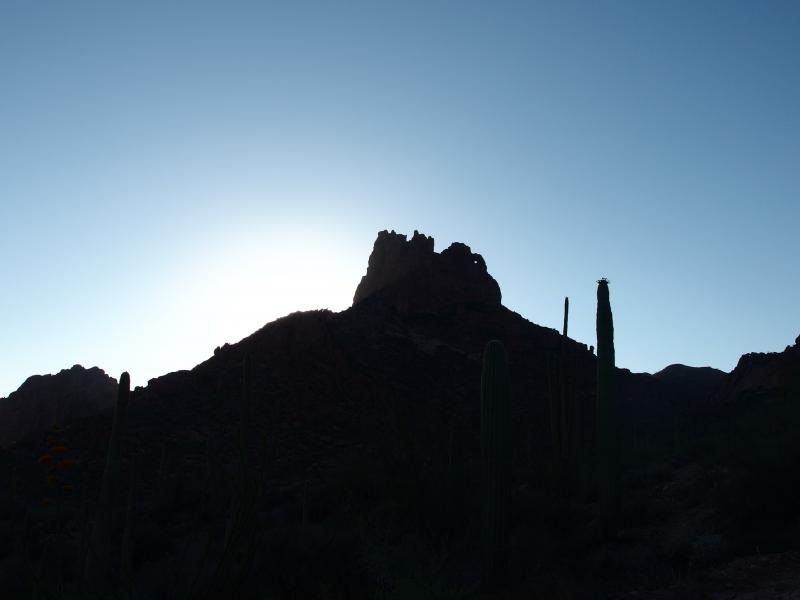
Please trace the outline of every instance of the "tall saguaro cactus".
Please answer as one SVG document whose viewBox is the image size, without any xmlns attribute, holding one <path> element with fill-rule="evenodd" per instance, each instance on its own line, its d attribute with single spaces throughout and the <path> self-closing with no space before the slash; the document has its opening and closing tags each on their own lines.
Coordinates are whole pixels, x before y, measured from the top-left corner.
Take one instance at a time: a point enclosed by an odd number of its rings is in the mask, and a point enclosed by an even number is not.
<svg viewBox="0 0 800 600">
<path fill-rule="evenodd" d="M 235 533 L 238 526 L 238 516 L 243 509 L 245 503 L 250 494 L 253 479 L 251 445 L 251 407 L 250 403 L 252 386 L 252 358 L 248 351 L 243 357 L 242 372 L 242 391 L 240 399 L 240 462 L 237 477 L 237 484 L 233 491 L 231 502 L 230 516 L 226 534 L 226 544 L 235 537 Z"/>
<path fill-rule="evenodd" d="M 577 441 L 575 429 L 576 411 L 572 397 L 569 377 L 570 373 L 567 341 L 569 310 L 569 297 L 564 298 L 564 313 L 562 334 L 557 359 L 554 354 L 551 361 L 548 356 L 548 385 L 550 400 L 550 424 L 554 463 L 558 477 L 558 487 L 571 485 L 573 477 L 572 471 L 577 467 L 576 458 Z"/>
<path fill-rule="evenodd" d="M 618 405 L 614 384 L 615 356 L 613 334 L 613 321 L 609 297 L 608 280 L 604 278 L 598 281 L 596 326 L 597 330 L 597 386 L 596 409 L 598 466 L 598 478 L 602 516 L 607 535 L 614 535 L 619 510 L 620 492 L 619 422 Z"/>
<path fill-rule="evenodd" d="M 240 403 L 240 426 L 242 471 L 245 477 L 250 475 L 252 459 L 252 425 L 251 421 L 252 415 L 251 406 L 252 384 L 252 359 L 251 355 L 248 351 L 243 358 L 242 392 Z"/>
<path fill-rule="evenodd" d="M 561 413 L 559 403 L 560 395 L 557 388 L 558 385 L 555 353 L 547 352 L 545 356 L 546 372 L 549 407 L 551 442 L 554 464 L 558 468 L 560 467 L 561 453 L 561 443 L 560 439 L 561 429 L 560 423 Z"/>
<path fill-rule="evenodd" d="M 481 385 L 481 435 L 483 540 L 484 563 L 483 584 L 488 589 L 494 589 L 502 585 L 507 575 L 509 546 L 509 512 L 511 489 L 512 454 L 511 423 L 511 386 L 506 354 L 503 344 L 498 340 L 491 340 L 487 345 L 484 352 Z"/>
<path fill-rule="evenodd" d="M 95 519 L 91 532 L 85 571 L 87 582 L 95 592 L 100 592 L 109 582 L 108 578 L 111 568 L 109 561 L 111 554 L 111 535 L 113 524 L 113 503 L 118 485 L 121 457 L 122 439 L 125 433 L 127 410 L 130 394 L 130 377 L 128 372 L 123 372 L 119 379 L 117 400 L 115 404 L 112 428 Z"/>
<path fill-rule="evenodd" d="M 133 566 L 134 510 L 136 491 L 136 482 L 137 468 L 135 456 L 131 460 L 130 480 L 121 548 L 120 569 L 120 576 L 124 586 L 129 590 L 133 590 Z"/>
<path fill-rule="evenodd" d="M 257 508 L 265 477 L 268 455 L 268 444 L 266 432 L 262 430 L 259 457 L 260 465 L 256 466 L 251 444 L 254 440 L 254 430 L 251 423 L 252 413 L 252 359 L 249 351 L 243 358 L 242 393 L 240 403 L 240 460 L 238 477 L 231 498 L 229 517 L 224 539 L 224 548 L 215 568 L 212 569 L 213 577 L 218 583 L 224 580 L 226 586 L 235 579 L 241 582 L 252 567 L 252 560 L 254 555 L 258 518 Z M 244 562 L 239 561 L 243 555 Z"/>
<path fill-rule="evenodd" d="M 561 471 L 561 480 L 568 494 L 584 495 L 583 454 L 581 435 L 581 411 L 573 379 L 572 358 L 568 343 L 569 298 L 565 296 L 564 305 L 564 313 L 563 330 L 560 347 L 559 389 L 560 417 L 560 438 L 561 448 L 559 456 Z"/>
<path fill-rule="evenodd" d="M 568 391 L 567 338 L 568 325 L 569 298 L 565 296 L 564 309 L 564 319 L 563 332 L 560 345 L 559 380 L 560 430 L 561 428 L 560 439 L 561 446 L 560 457 L 564 464 L 565 469 L 569 470 L 569 463 L 572 457 L 570 456 L 571 446 L 571 413 L 569 404 Z"/>
</svg>

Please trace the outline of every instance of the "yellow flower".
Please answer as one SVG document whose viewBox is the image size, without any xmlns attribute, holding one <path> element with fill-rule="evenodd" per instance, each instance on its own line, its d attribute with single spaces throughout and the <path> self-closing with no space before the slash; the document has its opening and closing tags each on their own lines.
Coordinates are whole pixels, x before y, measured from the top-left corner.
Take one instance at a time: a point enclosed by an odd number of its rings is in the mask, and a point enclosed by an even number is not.
<svg viewBox="0 0 800 600">
<path fill-rule="evenodd" d="M 67 484 L 62 487 L 62 488 L 65 492 L 70 493 L 74 490 L 74 487 L 72 485 L 68 484 Z"/>
<path fill-rule="evenodd" d="M 52 486 L 53 485 L 61 479 L 56 475 L 52 473 L 51 473 L 46 476 L 46 477 L 48 484 Z"/>
<path fill-rule="evenodd" d="M 68 458 L 64 458 L 58 462 L 58 466 L 64 468 L 73 466 L 76 462 L 72 459 Z"/>
<path fill-rule="evenodd" d="M 48 454 L 43 454 L 45 455 L 40 456 L 37 462 L 40 464 L 44 465 L 45 464 L 49 464 L 52 460 L 53 459 L 52 455 Z"/>
</svg>

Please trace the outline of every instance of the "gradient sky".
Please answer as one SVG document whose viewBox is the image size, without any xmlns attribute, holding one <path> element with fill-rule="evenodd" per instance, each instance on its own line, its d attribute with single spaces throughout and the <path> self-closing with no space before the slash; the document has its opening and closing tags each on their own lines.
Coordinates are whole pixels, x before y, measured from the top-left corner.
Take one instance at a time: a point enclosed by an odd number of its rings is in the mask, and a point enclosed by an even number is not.
<svg viewBox="0 0 800 600">
<path fill-rule="evenodd" d="M 593 345 L 597 278 L 609 277 L 618 366 L 652 372 L 674 362 L 730 370 L 745 351 L 781 351 L 800 331 L 800 2 L 468 2 L 106 2 L 4 0 L 0 6 L 0 391 L 4 396 L 33 374 L 56 372 L 77 363 L 99 366 L 115 377 L 129 369 L 134 384 L 206 360 L 217 345 L 236 341 L 293 310 L 348 307 L 379 229 L 419 230 L 435 238 L 437 251 L 459 240 L 481 253 L 502 289 L 504 304 L 537 324 L 559 328 L 564 295 L 571 299 L 571 338 Z"/>
</svg>

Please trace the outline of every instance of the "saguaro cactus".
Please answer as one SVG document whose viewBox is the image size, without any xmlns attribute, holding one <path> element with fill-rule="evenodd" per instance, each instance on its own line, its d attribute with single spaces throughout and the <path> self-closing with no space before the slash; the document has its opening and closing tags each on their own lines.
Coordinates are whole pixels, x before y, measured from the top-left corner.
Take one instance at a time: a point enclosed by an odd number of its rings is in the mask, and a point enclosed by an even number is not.
<svg viewBox="0 0 800 600">
<path fill-rule="evenodd" d="M 240 398 L 240 460 L 236 483 L 231 499 L 230 516 L 226 533 L 226 547 L 236 536 L 239 517 L 250 494 L 253 479 L 251 447 L 251 407 L 250 403 L 252 379 L 252 358 L 248 351 L 243 357 L 242 370 L 242 392 Z"/>
<path fill-rule="evenodd" d="M 560 439 L 562 446 L 560 456 L 562 471 L 562 481 L 568 494 L 584 495 L 583 456 L 581 436 L 581 415 L 580 406 L 573 378 L 572 362 L 573 358 L 568 343 L 569 298 L 565 297 L 564 304 L 564 318 L 560 349 L 559 389 L 561 416 L 561 434 Z"/>
<path fill-rule="evenodd" d="M 615 530 L 620 498 L 620 468 L 618 430 L 618 407 L 614 383 L 615 355 L 613 337 L 613 323 L 607 278 L 598 280 L 596 325 L 597 333 L 597 387 L 596 410 L 598 465 L 598 480 L 602 515 L 606 533 L 612 536 Z"/>
<path fill-rule="evenodd" d="M 108 576 L 112 567 L 108 560 L 111 554 L 111 535 L 113 523 L 113 502 L 117 487 L 120 468 L 122 441 L 126 427 L 127 410 L 130 394 L 130 375 L 124 371 L 119 379 L 117 400 L 115 404 L 112 428 L 95 519 L 91 532 L 85 571 L 88 583 L 96 592 L 109 584 Z"/>
<path fill-rule="evenodd" d="M 576 416 L 571 393 L 569 377 L 569 361 L 567 341 L 569 310 L 569 298 L 565 297 L 562 335 L 558 354 L 548 358 L 548 386 L 550 398 L 550 424 L 554 463 L 558 477 L 559 485 L 569 485 L 571 473 L 575 460 L 576 442 L 574 429 Z"/>
<path fill-rule="evenodd" d="M 121 548 L 120 569 L 120 574 L 123 585 L 129 590 L 133 590 L 133 565 L 134 513 L 136 486 L 136 478 L 137 468 L 135 456 L 131 461 L 130 479 Z"/>
<path fill-rule="evenodd" d="M 561 431 L 560 420 L 559 393 L 557 389 L 558 384 L 555 354 L 548 351 L 545 355 L 547 384 L 549 407 L 551 442 L 554 463 L 557 468 L 559 466 L 561 457 L 561 448 L 560 435 Z"/>
<path fill-rule="evenodd" d="M 505 349 L 501 341 L 491 340 L 485 348 L 481 384 L 481 434 L 482 490 L 484 571 L 484 587 L 492 589 L 501 586 L 507 574 L 508 557 L 509 515 L 512 461 L 511 416 L 511 385 Z"/>
<path fill-rule="evenodd" d="M 217 585 L 222 582 L 227 586 L 232 578 L 240 582 L 252 568 L 255 554 L 256 533 L 258 529 L 258 504 L 265 480 L 268 463 L 268 441 L 266 431 L 262 431 L 260 437 L 260 451 L 258 455 L 260 464 L 256 466 L 251 446 L 254 434 L 253 428 L 250 422 L 252 415 L 252 358 L 248 352 L 243 358 L 242 394 L 240 404 L 240 460 L 238 476 L 231 498 L 228 523 L 225 534 L 223 551 L 213 571 L 212 581 Z M 190 592 L 195 587 L 193 582 Z"/>
<path fill-rule="evenodd" d="M 569 299 L 565 296 L 564 309 L 564 319 L 563 332 L 560 345 L 559 378 L 560 430 L 561 428 L 560 441 L 562 446 L 560 454 L 561 460 L 565 463 L 564 468 L 568 470 L 568 465 L 570 461 L 571 441 L 570 429 L 571 427 L 571 418 L 568 394 L 568 372 L 567 341 Z"/>
<path fill-rule="evenodd" d="M 251 399 L 252 391 L 252 359 L 251 355 L 248 351 L 243 358 L 242 391 L 240 405 L 240 420 L 241 465 L 243 477 L 247 478 L 251 475 L 252 461 L 252 449 L 253 433 L 251 420 L 252 418 Z"/>
</svg>

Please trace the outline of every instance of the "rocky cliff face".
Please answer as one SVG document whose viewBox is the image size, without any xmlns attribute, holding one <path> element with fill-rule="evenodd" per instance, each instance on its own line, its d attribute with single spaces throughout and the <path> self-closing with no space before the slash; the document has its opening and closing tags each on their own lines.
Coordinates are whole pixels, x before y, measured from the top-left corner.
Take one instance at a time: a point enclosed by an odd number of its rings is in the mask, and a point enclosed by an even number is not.
<svg viewBox="0 0 800 600">
<path fill-rule="evenodd" d="M 110 377 L 97 367 L 86 369 L 78 364 L 69 369 L 65 369 L 54 375 L 35 375 L 30 377 L 14 392 L 7 397 L 0 399 L 0 446 L 7 446 L 35 432 L 42 431 L 57 423 L 63 425 L 72 423 L 79 419 L 96 413 L 111 407 L 115 398 L 116 380 Z"/>
<path fill-rule="evenodd" d="M 481 255 L 471 251 L 470 247 L 460 243 L 454 243 L 440 253 L 434 252 L 434 239 L 419 233 L 415 230 L 413 237 L 408 241 L 406 235 L 385 231 L 379 233 L 369 258 L 367 272 L 356 289 L 353 304 L 356 305 L 370 298 L 377 298 L 404 313 L 436 312 L 446 307 L 466 303 L 473 303 L 496 307 L 500 305 L 501 295 L 499 285 L 489 273 Z"/>
<path fill-rule="evenodd" d="M 742 355 L 736 367 L 725 380 L 716 398 L 722 402 L 762 397 L 768 398 L 789 393 L 797 394 L 800 398 L 800 335 L 792 346 L 787 346 L 783 352 L 761 353 L 750 353 Z"/>
</svg>

